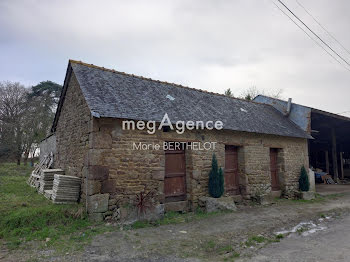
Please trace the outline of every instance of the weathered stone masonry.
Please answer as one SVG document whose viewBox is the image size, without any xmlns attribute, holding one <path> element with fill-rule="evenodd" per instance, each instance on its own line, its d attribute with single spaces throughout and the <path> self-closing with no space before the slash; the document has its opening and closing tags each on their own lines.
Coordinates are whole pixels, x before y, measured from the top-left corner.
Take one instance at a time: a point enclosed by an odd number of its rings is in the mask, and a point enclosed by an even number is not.
<svg viewBox="0 0 350 262">
<path fill-rule="evenodd" d="M 55 166 L 64 170 L 66 174 L 79 177 L 83 177 L 83 173 L 84 161 L 88 153 L 89 147 L 89 135 L 91 128 L 91 116 L 90 111 L 83 96 L 75 75 L 73 74 L 70 81 L 69 86 L 65 95 L 65 102 L 62 107 L 60 118 L 57 124 L 56 131 L 56 143 Z M 82 192 L 81 197 L 85 200 L 85 192 Z M 84 183 L 81 189 L 85 190 Z"/>
<path fill-rule="evenodd" d="M 280 148 L 280 183 L 285 195 L 292 196 L 294 191 L 298 188 L 298 179 L 301 165 L 307 166 L 307 144 L 306 139 L 284 137 L 232 131 L 203 131 L 199 132 L 193 131 L 180 135 L 175 132 L 168 132 L 158 131 L 152 136 L 145 131 L 129 130 L 121 130 L 121 119 L 93 118 L 90 127 L 89 142 L 80 148 L 81 157 L 77 158 L 78 164 L 70 158 L 61 159 L 58 163 L 73 175 L 87 177 L 88 181 L 87 193 L 94 202 L 98 202 L 103 208 L 94 209 L 97 213 L 105 213 L 109 215 L 118 207 L 132 203 L 138 193 L 145 190 L 155 190 L 157 194 L 156 202 L 164 203 L 164 150 L 133 150 L 132 145 L 139 142 L 160 144 L 164 141 L 184 141 L 217 142 L 215 151 L 186 151 L 187 181 L 187 198 L 190 207 L 194 208 L 198 202 L 199 197 L 208 195 L 208 174 L 210 170 L 212 154 L 216 154 L 220 166 L 224 167 L 225 144 L 240 146 L 239 153 L 239 164 L 241 192 L 247 198 L 256 194 L 265 194 L 271 191 L 269 148 Z M 67 137 L 68 142 L 74 141 L 75 134 L 71 133 Z M 86 184 L 84 183 L 83 189 L 85 194 Z M 85 163 L 81 160 L 85 154 Z M 108 206 L 104 204 L 108 198 Z M 89 209 L 93 209 L 92 204 Z"/>
<path fill-rule="evenodd" d="M 115 117 L 98 117 L 100 112 L 113 115 L 120 105 L 100 94 L 101 90 L 114 92 L 123 85 L 132 84 L 132 90 L 126 88 L 120 96 L 127 99 L 131 92 L 140 92 L 149 85 L 158 84 L 147 90 L 149 96 L 151 93 L 154 97 L 165 88 L 164 84 L 135 77 L 130 79 L 125 75 L 85 65 L 78 66 L 74 63 L 75 71 L 68 67 L 65 88 L 66 93 L 62 96 L 53 126 L 56 136 L 55 167 L 64 169 L 67 175 L 82 177 L 81 202 L 85 204 L 92 217 L 99 219 L 112 216 L 121 207 L 133 205 L 136 195 L 141 192 L 153 190 L 155 194 L 154 203 L 160 207 L 164 202 L 165 153 L 163 149 L 133 150 L 133 143 L 161 144 L 165 141 L 198 142 L 216 142 L 216 149 L 207 150 L 185 150 L 186 172 L 186 198 L 189 209 L 194 209 L 198 204 L 200 197 L 208 195 L 208 176 L 211 166 L 212 154 L 216 154 L 220 167 L 225 168 L 225 145 L 233 145 L 238 147 L 239 191 L 244 198 L 248 199 L 257 195 L 271 194 L 270 148 L 278 149 L 277 161 L 278 175 L 282 192 L 286 197 L 292 197 L 298 188 L 298 180 L 301 166 L 308 167 L 307 135 L 292 125 L 281 115 L 269 107 L 229 98 L 178 87 L 172 85 L 168 92 L 176 92 L 179 97 L 183 93 L 183 99 L 190 95 L 198 100 L 203 99 L 214 105 L 225 103 L 235 111 L 223 110 L 219 115 L 232 123 L 231 113 L 240 123 L 240 127 L 250 131 L 233 131 L 236 126 L 231 126 L 231 130 L 187 130 L 182 136 L 173 131 L 165 132 L 158 130 L 152 135 L 140 130 L 122 130 L 122 119 Z M 137 109 L 144 114 L 155 111 L 153 102 L 144 108 L 139 104 Z M 283 135 L 272 135 L 271 127 L 278 128 L 283 127 L 278 133 Z M 108 87 L 115 83 L 111 81 L 122 81 L 115 89 L 109 90 Z M 134 105 L 125 103 L 123 111 L 128 111 Z M 164 101 L 165 97 L 159 97 L 163 102 L 159 106 L 173 102 Z M 250 109 L 251 114 L 246 110 L 242 112 L 242 107 Z M 250 122 L 248 128 L 242 120 Z M 175 108 L 185 108 L 186 103 Z M 204 112 L 202 107 L 197 113 Z M 98 75 L 103 72 L 103 78 Z M 171 106 L 165 110 L 172 110 Z M 260 134 L 253 131 L 260 130 Z"/>
</svg>

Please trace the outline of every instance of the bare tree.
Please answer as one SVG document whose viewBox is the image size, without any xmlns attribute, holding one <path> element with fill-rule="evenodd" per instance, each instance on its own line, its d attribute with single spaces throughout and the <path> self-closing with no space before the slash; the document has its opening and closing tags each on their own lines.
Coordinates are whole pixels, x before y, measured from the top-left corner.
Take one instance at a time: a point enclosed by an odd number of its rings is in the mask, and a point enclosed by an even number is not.
<svg viewBox="0 0 350 262">
<path fill-rule="evenodd" d="M 41 140 L 45 138 L 50 129 L 57 105 L 61 90 L 61 86 L 51 81 L 44 81 L 28 90 L 24 86 L 17 82 L 8 82 L 0 82 L 0 159 L 16 159 L 18 164 L 20 164 L 22 155 L 26 165 L 29 155 L 34 156 L 37 148 Z"/>
<path fill-rule="evenodd" d="M 242 98 L 248 100 L 252 100 L 257 96 L 260 94 L 261 95 L 269 96 L 275 98 L 282 99 L 283 97 L 282 98 L 283 89 L 271 90 L 259 89 L 254 86 L 251 87 L 241 93 L 240 98 Z"/>
<path fill-rule="evenodd" d="M 23 139 L 24 125 L 23 120 L 27 111 L 27 96 L 28 92 L 23 85 L 17 82 L 11 82 L 8 81 L 4 82 L 0 82 L 0 124 L 2 129 L 0 145 L 0 154 L 7 154 L 7 157 L 16 159 L 18 164 L 20 164 L 22 154 L 23 150 Z"/>
</svg>

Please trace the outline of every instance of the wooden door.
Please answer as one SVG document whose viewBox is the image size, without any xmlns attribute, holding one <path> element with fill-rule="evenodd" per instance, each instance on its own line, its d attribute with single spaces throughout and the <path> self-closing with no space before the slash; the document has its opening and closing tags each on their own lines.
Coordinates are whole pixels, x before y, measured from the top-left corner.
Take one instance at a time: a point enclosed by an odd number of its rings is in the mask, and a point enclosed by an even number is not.
<svg viewBox="0 0 350 262">
<path fill-rule="evenodd" d="M 277 191 L 281 189 L 280 188 L 278 176 L 278 166 L 277 161 L 278 149 L 272 148 L 270 150 L 270 161 L 271 179 L 271 186 L 273 191 Z"/>
<path fill-rule="evenodd" d="M 226 145 L 225 148 L 225 178 L 224 176 L 225 184 L 225 192 L 228 194 L 235 195 L 240 194 L 239 189 L 239 182 L 238 161 L 238 152 L 237 147 L 233 146 L 230 146 Z"/>
<path fill-rule="evenodd" d="M 186 199 L 186 173 L 185 154 L 185 150 L 166 150 L 165 153 L 165 173 L 164 186 L 165 202 L 182 201 Z"/>
</svg>

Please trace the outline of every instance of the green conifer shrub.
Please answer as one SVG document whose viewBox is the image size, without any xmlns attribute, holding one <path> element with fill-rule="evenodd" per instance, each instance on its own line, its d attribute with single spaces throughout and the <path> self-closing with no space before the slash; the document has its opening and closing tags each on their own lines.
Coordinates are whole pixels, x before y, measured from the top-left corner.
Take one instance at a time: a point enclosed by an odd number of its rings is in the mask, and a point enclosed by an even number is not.
<svg viewBox="0 0 350 262">
<path fill-rule="evenodd" d="M 222 196 L 224 192 L 224 180 L 223 173 L 222 169 L 218 167 L 217 159 L 216 158 L 215 154 L 213 154 L 212 162 L 212 166 L 211 170 L 209 174 L 209 185 L 208 185 L 210 197 L 211 196 L 215 198 L 218 198 Z"/>
<path fill-rule="evenodd" d="M 299 180 L 299 189 L 304 192 L 309 191 L 310 184 L 309 181 L 308 175 L 306 170 L 304 166 L 302 166 Z"/>
</svg>

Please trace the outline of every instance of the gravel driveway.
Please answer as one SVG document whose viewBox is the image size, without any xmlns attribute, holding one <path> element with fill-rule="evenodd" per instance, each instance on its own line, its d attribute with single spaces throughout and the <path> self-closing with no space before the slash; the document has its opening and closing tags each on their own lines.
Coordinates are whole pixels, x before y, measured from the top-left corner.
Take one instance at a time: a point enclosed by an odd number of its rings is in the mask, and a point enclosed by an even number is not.
<svg viewBox="0 0 350 262">
<path fill-rule="evenodd" d="M 346 194 L 323 201 L 308 203 L 301 201 L 281 200 L 271 206 L 241 206 L 237 212 L 217 215 L 190 222 L 138 229 L 128 230 L 118 230 L 96 236 L 89 245 L 84 247 L 81 251 L 72 254 L 62 255 L 56 255 L 46 249 L 34 253 L 39 256 L 30 258 L 34 261 L 131 261 L 140 262 L 153 261 L 157 262 L 166 261 L 172 262 L 193 261 L 234 261 L 238 260 L 251 261 L 345 261 L 350 249 L 346 247 L 350 239 L 350 228 L 346 228 L 347 223 L 350 222 L 349 212 L 350 208 L 350 192 Z M 317 224 L 328 224 L 327 229 L 304 237 L 296 233 L 287 235 L 282 239 L 276 238 L 276 232 L 288 230 L 305 221 Z M 20 251 L 9 254 L 4 261 L 28 261 L 25 251 Z M 323 216 L 327 220 L 319 223 Z"/>
<path fill-rule="evenodd" d="M 350 238 L 350 215 L 346 214 L 343 218 L 328 222 L 325 230 L 321 230 L 306 236 L 299 234 L 292 234 L 287 238 L 278 243 L 274 243 L 265 248 L 261 249 L 255 256 L 249 259 L 243 259 L 243 261 L 261 262 L 282 261 L 300 262 L 305 261 L 310 262 L 315 261 L 342 261 L 346 262 L 350 260 L 350 244 L 349 246 Z"/>
</svg>

